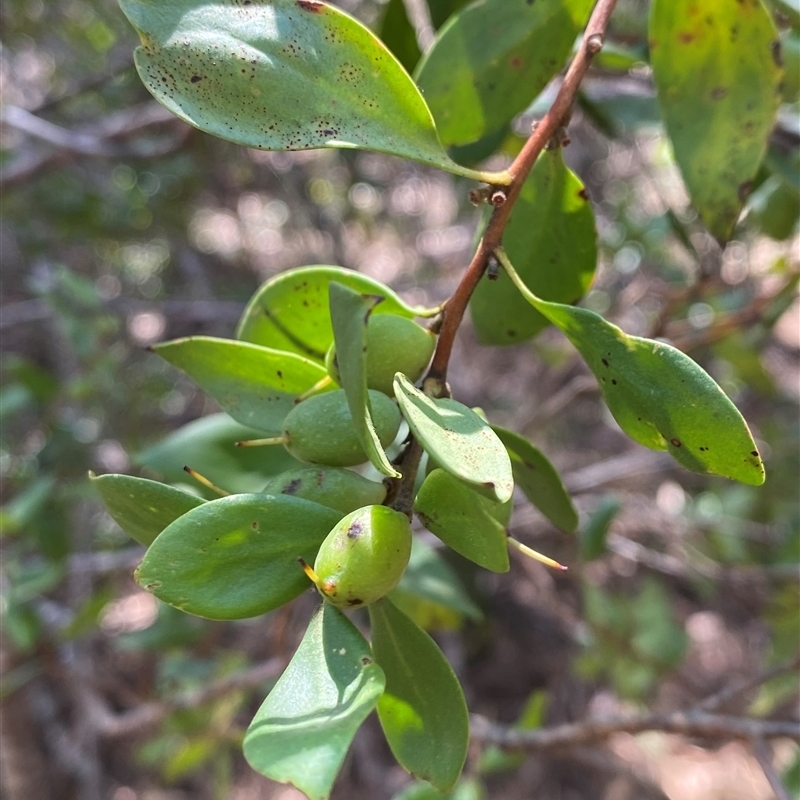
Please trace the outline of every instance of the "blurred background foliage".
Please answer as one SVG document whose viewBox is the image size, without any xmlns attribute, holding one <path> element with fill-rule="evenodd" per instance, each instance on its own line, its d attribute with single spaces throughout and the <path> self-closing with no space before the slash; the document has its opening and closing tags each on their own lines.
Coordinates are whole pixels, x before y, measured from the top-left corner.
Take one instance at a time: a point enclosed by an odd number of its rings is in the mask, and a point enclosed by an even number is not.
<svg viewBox="0 0 800 800">
<path fill-rule="evenodd" d="M 233 449 L 243 432 L 186 379 L 145 350 L 156 341 L 192 333 L 230 337 L 245 302 L 263 280 L 289 267 L 318 263 L 347 265 L 389 284 L 411 303 L 438 304 L 451 293 L 469 257 L 479 213 L 466 201 L 468 183 L 398 159 L 355 151 L 256 152 L 211 139 L 174 119 L 150 99 L 131 66 L 135 35 L 112 0 L 6 0 L 2 8 L 0 182 L 2 189 L 2 388 L 0 402 L 2 740 L 0 746 L 4 797 L 157 800 L 300 797 L 250 772 L 240 754 L 240 740 L 250 717 L 299 639 L 315 602 L 311 594 L 265 618 L 225 624 L 190 617 L 161 604 L 135 586 L 130 574 L 141 555 L 101 507 L 86 472 L 129 472 L 185 485 L 187 463 L 231 491 L 256 490 L 285 464 L 281 454 Z M 700 362 L 732 397 L 752 426 L 769 475 L 764 487 L 751 488 L 679 471 L 668 458 L 640 449 L 623 436 L 601 403 L 594 380 L 563 339 L 552 330 L 511 349 L 479 348 L 467 323 L 459 338 L 450 376 L 456 398 L 485 409 L 492 421 L 528 435 L 558 465 L 582 515 L 579 537 L 565 537 L 519 497 L 511 525 L 513 534 L 571 566 L 565 577 L 516 561 L 509 575 L 480 573 L 448 552 L 449 563 L 470 589 L 457 611 L 432 604 L 408 609 L 436 635 L 465 685 L 472 711 L 527 728 L 575 719 L 590 711 L 685 708 L 732 683 L 795 657 L 800 647 L 798 564 L 800 553 L 800 308 L 797 297 L 800 192 L 796 13 L 790 3 L 774 0 L 790 77 L 768 153 L 733 242 L 721 253 L 690 207 L 659 121 L 647 60 L 646 1 L 624 0 L 613 17 L 608 46 L 581 91 L 565 156 L 587 185 L 597 217 L 601 254 L 598 276 L 584 303 L 634 334 L 667 338 Z M 618 742 L 600 765 L 586 753 L 527 759 L 475 752 L 454 798 L 600 797 L 769 798 L 771 792 L 743 746 L 700 750 L 673 737 L 655 735 Z M 360 734 L 336 790 L 338 798 L 428 798 L 424 787 L 410 785 L 369 723 Z M 337 2 L 383 34 L 410 70 L 420 53 L 401 0 Z M 508 130 L 458 157 L 506 165 L 553 94 L 548 89 Z M 738 710 L 785 718 L 797 707 L 797 676 L 790 672 L 741 701 Z M 774 754 L 789 787 L 800 784 L 800 763 L 793 745 L 782 743 Z M 464 2 L 432 2 L 436 27 Z M 630 765 L 649 769 L 652 783 L 631 779 Z"/>
</svg>

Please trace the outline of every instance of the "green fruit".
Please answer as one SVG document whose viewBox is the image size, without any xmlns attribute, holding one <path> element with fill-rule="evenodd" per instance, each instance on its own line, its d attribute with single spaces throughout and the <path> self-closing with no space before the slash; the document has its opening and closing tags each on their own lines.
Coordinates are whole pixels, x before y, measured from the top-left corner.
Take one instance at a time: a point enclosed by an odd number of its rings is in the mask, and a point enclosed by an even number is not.
<svg viewBox="0 0 800 800">
<path fill-rule="evenodd" d="M 286 417 L 283 426 L 283 442 L 291 455 L 303 462 L 342 467 L 351 466 L 365 462 L 367 458 L 357 438 L 347 400 L 343 389 L 309 397 L 293 408 Z M 398 408 L 390 398 L 378 391 L 369 391 L 373 423 L 381 445 L 386 446 L 393 441 L 399 429 L 401 418 Z"/>
<path fill-rule="evenodd" d="M 346 514 L 364 506 L 374 504 L 381 504 L 385 498 L 387 490 L 384 484 L 369 480 L 358 474 L 349 470 L 332 467 L 316 468 L 311 467 L 292 470 L 280 474 L 269 481 L 262 491 L 266 494 L 282 494 L 291 495 L 315 502 Z"/>
<path fill-rule="evenodd" d="M 329 602 L 338 607 L 356 607 L 374 602 L 388 593 L 397 584 L 409 561 L 412 539 L 410 521 L 406 515 L 381 505 L 371 505 L 359 509 L 344 517 L 331 531 L 321 545 L 314 566 L 318 589 Z"/>
<path fill-rule="evenodd" d="M 367 326 L 366 343 L 366 364 L 368 388 L 379 391 L 390 396 L 394 396 L 393 381 L 395 373 L 401 372 L 414 382 L 420 378 L 429 362 L 434 350 L 436 339 L 432 333 L 412 320 L 391 314 L 370 315 Z M 329 374 L 336 382 L 341 383 L 336 358 L 335 345 L 331 345 L 326 356 L 325 364 Z"/>
</svg>

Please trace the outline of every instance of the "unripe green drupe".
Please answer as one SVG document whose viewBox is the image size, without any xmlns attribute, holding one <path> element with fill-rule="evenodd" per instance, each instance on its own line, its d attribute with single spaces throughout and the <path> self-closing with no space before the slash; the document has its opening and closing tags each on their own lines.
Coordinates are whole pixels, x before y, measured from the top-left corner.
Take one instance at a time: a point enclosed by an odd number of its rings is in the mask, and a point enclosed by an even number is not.
<svg viewBox="0 0 800 800">
<path fill-rule="evenodd" d="M 339 607 L 356 607 L 375 602 L 393 589 L 402 575 L 409 561 L 412 539 L 410 521 L 406 515 L 385 506 L 371 505 L 359 509 L 346 516 L 335 526 L 322 543 L 314 564 L 315 584 L 326 600 Z"/>
<path fill-rule="evenodd" d="M 287 471 L 276 476 L 269 481 L 262 491 L 267 494 L 287 494 L 309 500 L 347 514 L 366 505 L 382 503 L 386 496 L 387 488 L 383 483 L 372 481 L 352 471 L 334 467 L 307 467 Z"/>
<path fill-rule="evenodd" d="M 434 334 L 410 319 L 392 314 L 370 315 L 367 325 L 366 340 L 366 364 L 368 388 L 376 390 L 390 396 L 394 396 L 393 380 L 396 372 L 401 372 L 413 382 L 421 377 L 432 356 L 436 341 Z M 325 364 L 331 378 L 339 384 L 340 379 L 336 357 L 335 345 L 331 344 L 326 357 Z"/>
<path fill-rule="evenodd" d="M 285 418 L 283 426 L 283 442 L 287 450 L 298 460 L 308 463 L 342 467 L 360 464 L 368 460 L 357 438 L 345 393 L 341 389 L 313 396 L 296 405 Z M 369 391 L 373 423 L 380 442 L 385 447 L 393 441 L 399 429 L 401 418 L 396 404 L 384 394 L 376 391 Z"/>
</svg>

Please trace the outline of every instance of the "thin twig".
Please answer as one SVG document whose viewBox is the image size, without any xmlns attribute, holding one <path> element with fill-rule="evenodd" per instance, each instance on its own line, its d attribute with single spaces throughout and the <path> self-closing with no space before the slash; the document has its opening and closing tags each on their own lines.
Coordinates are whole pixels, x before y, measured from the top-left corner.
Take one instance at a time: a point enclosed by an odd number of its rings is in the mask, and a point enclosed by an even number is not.
<svg viewBox="0 0 800 800">
<path fill-rule="evenodd" d="M 765 684 L 770 681 L 796 671 L 800 670 L 800 653 L 797 653 L 794 657 L 756 675 L 729 685 L 704 700 L 697 705 L 698 709 L 709 712 L 713 712 L 725 707 L 728 703 L 744 694 Z"/>
<path fill-rule="evenodd" d="M 435 38 L 435 33 L 427 0 L 403 0 L 404 5 L 408 19 L 414 30 L 416 40 L 420 51 L 423 55 L 429 50 L 433 43 Z"/>
<path fill-rule="evenodd" d="M 489 222 L 472 260 L 456 290 L 445 306 L 442 325 L 435 353 L 425 382 L 429 392 L 435 396 L 447 395 L 446 377 L 454 340 L 470 298 L 486 269 L 489 259 L 500 245 L 514 205 L 537 158 L 559 129 L 569 113 L 582 80 L 588 70 L 594 56 L 602 47 L 605 30 L 616 0 L 598 0 L 587 25 L 582 42 L 575 57 L 569 67 L 553 104 L 534 130 L 508 171 L 512 178 L 510 185 L 503 188 L 504 201 L 495 207 Z"/>
<path fill-rule="evenodd" d="M 776 800 L 793 800 L 788 790 L 774 766 L 772 762 L 772 756 L 771 749 L 764 739 L 757 739 L 753 744 L 753 753 L 760 766 L 776 797 Z"/>
<path fill-rule="evenodd" d="M 595 743 L 618 733 L 638 734 L 647 731 L 659 731 L 700 738 L 753 740 L 777 738 L 787 738 L 800 742 L 800 722 L 782 721 L 720 715 L 693 710 L 667 713 L 657 713 L 592 719 L 533 730 L 518 729 L 500 725 L 476 714 L 470 718 L 473 739 L 505 748 L 532 752 Z"/>
<path fill-rule="evenodd" d="M 117 714 L 110 710 L 104 700 L 95 694 L 86 693 L 85 703 L 93 718 L 93 724 L 99 735 L 108 739 L 116 739 L 139 733 L 154 726 L 176 711 L 195 708 L 213 701 L 233 691 L 253 689 L 277 677 L 286 666 L 286 660 L 282 658 L 272 658 L 267 661 L 212 683 L 199 690 L 188 691 L 178 695 L 170 701 L 145 703 L 129 711 Z"/>
</svg>

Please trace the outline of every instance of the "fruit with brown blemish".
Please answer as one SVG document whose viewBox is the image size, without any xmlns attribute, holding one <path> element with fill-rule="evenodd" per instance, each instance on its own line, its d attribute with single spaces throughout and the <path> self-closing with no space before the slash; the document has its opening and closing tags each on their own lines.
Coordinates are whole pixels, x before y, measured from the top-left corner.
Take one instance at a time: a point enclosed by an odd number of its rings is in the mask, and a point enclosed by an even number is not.
<svg viewBox="0 0 800 800">
<path fill-rule="evenodd" d="M 366 332 L 366 367 L 368 388 L 394 397 L 393 381 L 395 373 L 401 372 L 414 383 L 421 377 L 432 356 L 436 341 L 435 335 L 412 320 L 393 314 L 370 315 Z M 324 363 L 333 381 L 340 382 L 335 346 L 331 344 Z"/>
<path fill-rule="evenodd" d="M 321 545 L 312 570 L 307 564 L 303 564 L 304 569 L 325 599 L 337 607 L 354 608 L 375 602 L 393 589 L 400 579 L 409 561 L 412 539 L 410 520 L 407 515 L 382 505 L 370 505 L 356 510 L 344 517 L 331 531 Z"/>
</svg>

